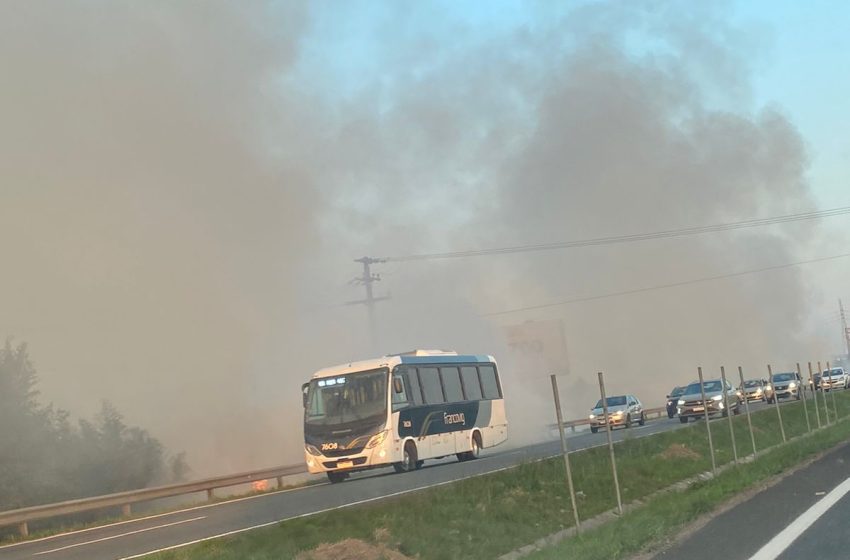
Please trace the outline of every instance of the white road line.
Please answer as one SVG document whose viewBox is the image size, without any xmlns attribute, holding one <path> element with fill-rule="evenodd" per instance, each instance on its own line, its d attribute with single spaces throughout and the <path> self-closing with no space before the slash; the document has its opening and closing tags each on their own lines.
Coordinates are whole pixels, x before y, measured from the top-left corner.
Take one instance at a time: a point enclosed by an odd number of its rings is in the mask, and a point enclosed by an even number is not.
<svg viewBox="0 0 850 560">
<path fill-rule="evenodd" d="M 299 491 L 311 487 L 329 485 L 327 481 L 281 490 L 275 490 L 245 497 L 228 499 L 218 502 L 208 503 L 177 510 L 116 522 L 50 535 L 35 539 L 28 539 L 0 546 L 0 551 L 10 548 L 56 539 L 62 537 L 100 530 L 108 529 L 122 525 L 141 522 L 167 516 L 177 516 L 181 514 L 197 510 L 222 506 L 239 502 Z"/>
<path fill-rule="evenodd" d="M 850 491 L 850 478 L 848 478 L 802 514 L 760 549 L 750 560 L 773 560 L 781 554 L 801 535 L 825 513 Z"/>
<path fill-rule="evenodd" d="M 100 542 L 140 533 L 196 521 L 206 518 L 206 515 L 194 518 L 151 527 L 120 534 L 65 546 L 51 550 L 35 553 L 34 556 L 48 554 L 68 549 L 92 544 Z"/>
<path fill-rule="evenodd" d="M 200 543 L 278 524 L 283 522 L 316 515 L 394 497 L 455 483 L 472 478 L 501 472 L 515 468 L 519 466 L 514 464 L 483 472 L 470 475 L 464 478 L 454 479 L 432 484 L 404 490 L 397 492 L 366 499 L 316 511 L 302 514 L 215 535 L 158 549 L 153 550 L 131 556 L 123 557 L 117 560 L 133 560 L 157 553 L 168 551 Z M 540 462 L 562 455 L 560 453 L 551 456 L 541 457 L 528 461 L 532 463 Z M 570 453 L 598 447 L 607 446 L 607 442 L 600 444 L 573 450 Z M 641 439 L 655 434 L 647 434 L 632 439 Z M 501 454 L 485 458 L 491 459 L 505 456 Z"/>
</svg>

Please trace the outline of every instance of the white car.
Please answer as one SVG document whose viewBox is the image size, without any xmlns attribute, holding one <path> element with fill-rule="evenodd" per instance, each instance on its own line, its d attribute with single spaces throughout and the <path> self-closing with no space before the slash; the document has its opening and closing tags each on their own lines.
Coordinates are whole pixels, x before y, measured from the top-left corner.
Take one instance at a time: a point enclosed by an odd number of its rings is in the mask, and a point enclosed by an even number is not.
<svg viewBox="0 0 850 560">
<path fill-rule="evenodd" d="M 823 371 L 821 377 L 820 384 L 820 388 L 824 390 L 840 387 L 840 388 L 847 389 L 850 384 L 850 377 L 842 367 L 835 367 Z"/>
</svg>

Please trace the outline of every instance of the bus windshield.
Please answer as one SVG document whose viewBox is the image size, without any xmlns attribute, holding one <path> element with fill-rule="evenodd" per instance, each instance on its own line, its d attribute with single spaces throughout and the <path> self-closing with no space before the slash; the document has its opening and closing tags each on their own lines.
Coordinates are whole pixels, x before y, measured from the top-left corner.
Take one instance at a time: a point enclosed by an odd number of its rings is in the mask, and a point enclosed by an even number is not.
<svg viewBox="0 0 850 560">
<path fill-rule="evenodd" d="M 335 425 L 385 415 L 387 408 L 387 391 L 388 369 L 381 369 L 311 380 L 309 389 L 307 406 L 305 412 L 305 423 L 313 425 Z"/>
</svg>

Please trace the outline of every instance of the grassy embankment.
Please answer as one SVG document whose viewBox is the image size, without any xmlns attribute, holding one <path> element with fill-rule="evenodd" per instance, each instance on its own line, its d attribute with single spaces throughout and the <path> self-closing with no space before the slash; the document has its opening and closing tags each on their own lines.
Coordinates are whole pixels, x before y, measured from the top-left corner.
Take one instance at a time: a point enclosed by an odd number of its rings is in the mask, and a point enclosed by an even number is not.
<svg viewBox="0 0 850 560">
<path fill-rule="evenodd" d="M 426 559 L 461 558 L 493 558 L 572 525 L 572 515 L 564 478 L 563 460 L 555 458 L 380 502 L 284 522 L 275 526 L 158 554 L 156 560 L 223 559 L 286 559 L 322 544 L 352 538 L 381 543 L 410 556 Z M 775 474 L 816 453 L 850 437 L 850 422 L 841 422 L 835 426 L 761 456 L 759 460 L 722 474 L 718 479 L 694 485 L 688 491 L 657 496 L 638 511 L 536 556 L 540 558 L 616 558 L 666 536 L 746 487 Z M 705 424 L 701 421 L 683 429 L 616 444 L 620 482 L 626 504 L 675 483 L 711 469 Z M 583 520 L 616 507 L 606 447 L 571 453 L 575 487 L 580 493 L 579 512 Z M 782 443 L 775 410 L 771 408 L 752 415 L 758 450 Z M 726 419 L 711 422 L 718 466 L 732 461 L 731 439 Z M 785 430 L 789 438 L 807 433 L 801 402 L 781 407 Z M 733 419 L 739 456 L 753 451 L 744 414 Z M 838 396 L 839 417 L 850 415 L 850 393 Z M 813 426 L 817 426 L 812 405 L 808 412 Z"/>
</svg>

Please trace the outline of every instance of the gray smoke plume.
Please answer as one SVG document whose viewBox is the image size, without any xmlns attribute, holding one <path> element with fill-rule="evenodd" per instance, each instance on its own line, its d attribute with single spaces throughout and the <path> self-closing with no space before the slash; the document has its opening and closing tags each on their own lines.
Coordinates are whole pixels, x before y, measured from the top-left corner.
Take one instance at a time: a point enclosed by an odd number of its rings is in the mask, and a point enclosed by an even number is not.
<svg viewBox="0 0 850 560">
<path fill-rule="evenodd" d="M 174 449 L 185 449 L 198 475 L 301 460 L 300 385 L 314 369 L 379 353 L 429 346 L 492 354 L 501 360 L 517 439 L 540 433 L 539 425 L 553 420 L 547 373 L 509 351 L 501 327 L 531 319 L 563 319 L 570 353 L 570 375 L 563 383 L 568 417 L 583 415 L 594 399 L 595 371 L 606 370 L 611 392 L 633 392 L 653 406 L 673 383 L 690 381 L 698 364 L 711 371 L 741 363 L 759 376 L 767 359 L 789 363 L 826 349 L 808 327 L 804 268 L 492 318 L 489 312 L 793 261 L 809 249 L 819 227 L 810 224 L 617 246 L 450 261 L 398 262 L 379 266 L 378 293 L 393 296 L 378 306 L 378 349 L 371 349 L 363 307 L 339 305 L 363 295 L 345 282 L 360 272 L 352 258 L 545 242 L 669 229 L 802 211 L 814 206 L 804 175 L 808 164 L 804 143 L 781 110 L 752 106 L 748 83 L 757 41 L 725 22 L 724 8 L 651 3 L 590 3 L 479 38 L 477 27 L 443 25 L 433 7 L 406 13 L 384 5 L 385 18 L 373 25 L 381 69 L 349 91 L 334 95 L 334 68 L 310 67 L 306 37 L 344 46 L 346 37 L 322 36 L 323 5 L 205 2 L 4 2 L 0 8 L 0 66 L 5 84 L 0 110 L 0 247 L 6 262 L 0 284 L 5 332 L 29 342 L 48 399 L 86 415 L 105 398 Z"/>
</svg>

